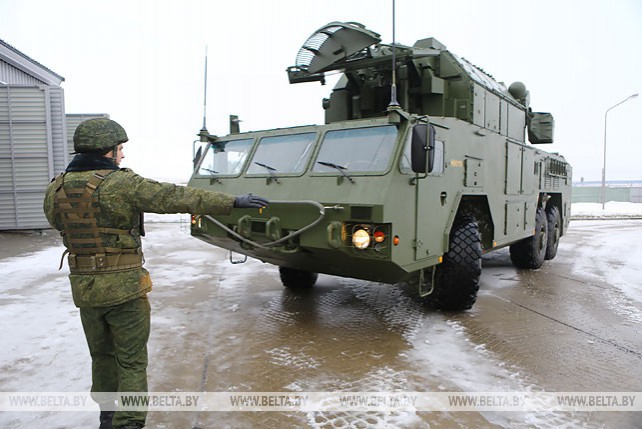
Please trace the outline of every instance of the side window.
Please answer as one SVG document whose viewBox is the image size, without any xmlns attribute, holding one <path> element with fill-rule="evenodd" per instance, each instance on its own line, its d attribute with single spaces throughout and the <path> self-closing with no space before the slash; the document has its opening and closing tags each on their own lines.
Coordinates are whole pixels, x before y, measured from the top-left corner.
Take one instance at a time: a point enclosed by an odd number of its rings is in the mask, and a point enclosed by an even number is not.
<svg viewBox="0 0 642 429">
<path fill-rule="evenodd" d="M 440 175 L 444 173 L 444 156 L 445 146 L 443 141 L 439 140 L 435 140 L 434 152 L 434 162 L 433 169 L 429 173 L 429 175 Z"/>
<path fill-rule="evenodd" d="M 411 167 L 411 146 L 412 134 L 413 133 L 409 132 L 404 145 L 404 149 L 401 156 L 400 163 L 399 168 L 400 166 L 400 171 L 404 174 L 413 174 Z"/>
<path fill-rule="evenodd" d="M 240 174 L 244 166 L 254 139 L 243 139 L 239 140 L 217 142 L 209 145 L 206 153 L 198 169 L 198 174 L 206 176 L 232 176 Z"/>
<path fill-rule="evenodd" d="M 439 140 L 435 140 L 434 153 L 434 162 L 433 169 L 427 174 L 432 175 L 440 175 L 444 173 L 444 159 L 445 145 L 443 141 Z M 411 147 L 412 133 L 409 133 L 405 143 L 399 166 L 400 170 L 403 174 L 407 174 L 411 175 L 414 174 L 411 167 Z"/>
</svg>

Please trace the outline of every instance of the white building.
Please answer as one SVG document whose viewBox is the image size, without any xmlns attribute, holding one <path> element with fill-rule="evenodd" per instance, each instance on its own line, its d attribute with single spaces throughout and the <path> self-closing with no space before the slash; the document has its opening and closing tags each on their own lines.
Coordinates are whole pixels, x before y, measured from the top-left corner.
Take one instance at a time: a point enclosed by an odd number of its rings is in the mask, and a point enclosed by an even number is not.
<svg viewBox="0 0 642 429">
<path fill-rule="evenodd" d="M 63 89 L 60 85 L 64 78 L 19 51 L 0 39 L 0 230 L 49 228 L 43 212 L 42 205 L 45 188 L 57 172 L 63 171 L 68 162 L 67 137 Z"/>
</svg>

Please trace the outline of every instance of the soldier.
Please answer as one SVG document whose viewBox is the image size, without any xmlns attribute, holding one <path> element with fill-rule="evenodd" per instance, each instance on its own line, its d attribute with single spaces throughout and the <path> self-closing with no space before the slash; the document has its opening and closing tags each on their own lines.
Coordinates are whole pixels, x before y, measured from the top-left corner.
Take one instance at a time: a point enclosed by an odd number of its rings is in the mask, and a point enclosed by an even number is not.
<svg viewBox="0 0 642 429">
<path fill-rule="evenodd" d="M 115 397 L 100 392 L 147 392 L 147 345 L 150 329 L 150 306 L 146 295 L 153 288 L 149 273 L 143 266 L 144 260 L 141 248 L 141 237 L 144 233 L 142 218 L 144 212 L 163 213 L 228 214 L 233 208 L 259 208 L 267 206 L 268 200 L 250 194 L 235 197 L 228 194 L 178 186 L 146 179 L 125 168 L 118 168 L 123 157 L 122 145 L 129 140 L 125 131 L 117 122 L 106 119 L 91 119 L 81 123 L 74 133 L 74 149 L 77 154 L 67 167 L 66 172 L 57 176 L 47 188 L 44 203 L 44 210 L 49 223 L 61 233 L 70 269 L 69 275 L 74 303 L 79 308 L 82 323 L 92 360 L 92 398 L 101 405 L 100 429 L 144 427 L 147 411 L 115 411 Z"/>
</svg>

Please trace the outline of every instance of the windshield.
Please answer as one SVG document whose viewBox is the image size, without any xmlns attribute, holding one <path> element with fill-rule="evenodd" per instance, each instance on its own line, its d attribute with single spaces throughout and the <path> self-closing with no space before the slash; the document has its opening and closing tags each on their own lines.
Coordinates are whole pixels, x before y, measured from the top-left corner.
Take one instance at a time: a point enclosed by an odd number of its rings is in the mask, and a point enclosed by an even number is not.
<svg viewBox="0 0 642 429">
<path fill-rule="evenodd" d="M 388 168 L 395 144 L 398 129 L 393 125 L 376 127 L 330 131 L 325 134 L 313 171 L 318 172 L 335 172 L 339 169 L 349 172 L 379 172 L 384 171 Z"/>
<path fill-rule="evenodd" d="M 247 174 L 293 173 L 301 173 L 305 168 L 312 151 L 316 137 L 316 133 L 306 133 L 300 134 L 288 135 L 265 137 L 260 140 L 256 151 L 253 157 L 249 168 Z"/>
<path fill-rule="evenodd" d="M 219 176 L 232 175 L 238 175 L 242 170 L 252 145 L 253 139 L 236 140 L 216 142 L 209 145 L 206 153 L 198 171 L 199 175 Z"/>
</svg>

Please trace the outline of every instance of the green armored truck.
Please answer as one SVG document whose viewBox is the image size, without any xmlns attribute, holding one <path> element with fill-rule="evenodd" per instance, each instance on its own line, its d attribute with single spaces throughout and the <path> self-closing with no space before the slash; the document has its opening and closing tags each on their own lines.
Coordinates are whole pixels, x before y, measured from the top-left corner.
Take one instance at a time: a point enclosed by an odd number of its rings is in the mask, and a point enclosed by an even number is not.
<svg viewBox="0 0 642 429">
<path fill-rule="evenodd" d="M 553 116 L 531 111 L 528 91 L 519 81 L 507 88 L 481 69 L 454 54 L 434 38 L 419 40 L 412 46 L 382 44 L 380 36 L 357 23 L 332 22 L 313 33 L 299 51 L 295 65 L 287 69 L 290 83 L 325 82 L 326 72 L 342 73 L 330 96 L 322 101 L 326 124 L 241 133 L 233 116 L 230 135 L 219 137 L 209 134 L 204 126 L 199 134 L 201 145 L 194 159 L 194 172 L 188 186 L 239 194 L 252 192 L 271 200 L 270 206 L 262 210 L 236 209 L 228 216 L 192 216 L 191 234 L 209 243 L 235 252 L 277 265 L 284 285 L 292 289 L 312 287 L 320 273 L 394 284 L 404 282 L 416 285 L 421 296 L 438 309 L 468 310 L 477 298 L 482 254 L 510 245 L 510 258 L 517 268 L 536 269 L 556 255 L 559 240 L 568 228 L 570 217 L 571 167 L 562 156 L 541 150 L 538 145 L 553 142 Z"/>
</svg>

